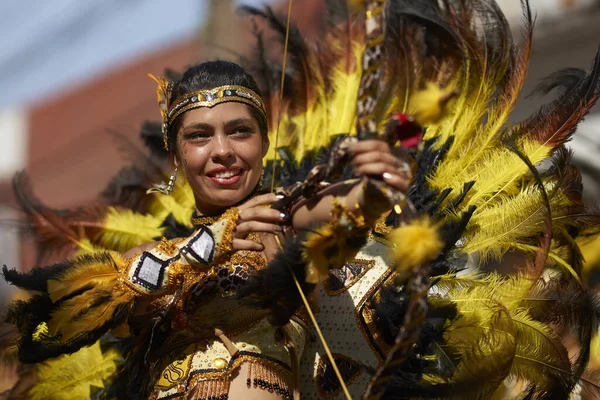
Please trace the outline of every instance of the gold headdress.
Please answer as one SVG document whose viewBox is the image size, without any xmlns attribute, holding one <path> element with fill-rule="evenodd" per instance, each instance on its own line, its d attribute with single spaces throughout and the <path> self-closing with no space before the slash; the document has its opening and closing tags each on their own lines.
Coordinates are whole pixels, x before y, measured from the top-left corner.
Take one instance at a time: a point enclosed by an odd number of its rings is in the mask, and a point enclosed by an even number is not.
<svg viewBox="0 0 600 400">
<path fill-rule="evenodd" d="M 226 102 L 240 102 L 254 107 L 266 121 L 266 111 L 261 96 L 254 91 L 243 86 L 235 85 L 228 85 L 207 89 L 195 91 L 176 99 L 173 104 L 169 104 L 169 100 L 171 96 L 172 84 L 161 77 L 158 78 L 151 74 L 148 75 L 158 83 L 157 92 L 157 98 L 163 122 L 162 129 L 165 149 L 169 150 L 167 133 L 170 126 L 179 115 L 191 109 L 202 107 L 212 107 L 218 104 Z"/>
</svg>

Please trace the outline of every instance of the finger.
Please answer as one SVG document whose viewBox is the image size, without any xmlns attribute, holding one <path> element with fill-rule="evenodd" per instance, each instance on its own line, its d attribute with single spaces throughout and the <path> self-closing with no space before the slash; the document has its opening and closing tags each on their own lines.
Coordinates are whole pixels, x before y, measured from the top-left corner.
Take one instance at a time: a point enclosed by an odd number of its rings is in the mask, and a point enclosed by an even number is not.
<svg viewBox="0 0 600 400">
<path fill-rule="evenodd" d="M 234 238 L 245 238 L 251 233 L 265 232 L 268 233 L 279 233 L 282 231 L 282 227 L 279 225 L 261 222 L 253 221 L 249 221 L 247 222 L 243 222 L 237 225 L 233 232 Z"/>
<path fill-rule="evenodd" d="M 378 162 L 382 162 L 394 166 L 398 165 L 398 161 L 391 153 L 387 152 L 372 151 L 372 152 L 361 153 L 357 155 L 353 158 L 352 163 L 355 166 L 359 166 L 363 164 L 368 164 Z"/>
<path fill-rule="evenodd" d="M 365 140 L 359 141 L 353 145 L 352 149 L 355 155 L 362 153 L 373 151 L 390 152 L 390 148 L 388 144 L 382 140 L 372 139 L 374 140 Z"/>
<path fill-rule="evenodd" d="M 389 173 L 397 173 L 397 172 L 393 165 L 387 163 L 381 162 L 374 162 L 372 163 L 362 164 L 355 167 L 355 173 L 358 175 L 363 175 L 380 176 L 384 173 L 388 172 Z"/>
<path fill-rule="evenodd" d="M 256 207 L 262 206 L 269 205 L 274 202 L 278 199 L 276 193 L 269 193 L 265 194 L 256 196 L 239 206 L 238 205 L 238 210 L 242 211 L 243 210 Z"/>
<path fill-rule="evenodd" d="M 275 223 L 279 223 L 286 222 L 288 218 L 287 214 L 275 209 L 262 207 L 256 207 L 252 208 L 243 210 L 239 213 L 239 223 L 247 221 L 253 221 Z"/>
<path fill-rule="evenodd" d="M 264 250 L 264 245 L 248 240 L 234 238 L 232 243 L 232 247 L 233 251 L 247 250 L 252 251 L 260 251 Z"/>
<path fill-rule="evenodd" d="M 409 186 L 409 182 L 403 177 L 397 174 L 387 173 L 387 172 L 382 174 L 383 180 L 390 186 L 404 193 L 408 192 Z"/>
</svg>

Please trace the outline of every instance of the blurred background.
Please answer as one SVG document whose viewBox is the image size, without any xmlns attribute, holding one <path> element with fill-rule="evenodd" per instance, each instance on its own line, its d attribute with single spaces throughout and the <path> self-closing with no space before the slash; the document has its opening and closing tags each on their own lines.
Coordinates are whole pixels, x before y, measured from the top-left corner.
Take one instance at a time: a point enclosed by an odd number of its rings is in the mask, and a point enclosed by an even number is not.
<svg viewBox="0 0 600 400">
<path fill-rule="evenodd" d="M 111 177 L 124 165 L 126 157 L 120 153 L 111 132 L 118 132 L 137 142 L 139 126 L 146 119 L 159 120 L 155 97 L 155 86 L 146 73 L 161 75 L 166 68 L 181 70 L 193 63 L 216 57 L 234 58 L 232 52 L 242 52 L 250 44 L 249 23 L 235 15 L 235 7 L 241 3 L 258 5 L 267 3 L 282 12 L 287 10 L 287 0 L 31 0 L 27 1 L 3 0 L 0 15 L 0 174 L 0 220 L 17 217 L 10 179 L 16 171 L 24 169 L 30 174 L 35 192 L 45 203 L 58 208 L 86 204 L 95 198 Z M 524 93 L 529 93 L 540 79 L 560 68 L 590 66 L 600 40 L 600 0 L 530 0 L 537 17 L 532 60 Z M 589 199 L 597 202 L 600 191 L 600 111 L 588 116 L 571 145 L 575 149 L 576 160 L 586 176 L 585 183 Z M 17 229 L 0 228 L 0 264 L 26 269 L 31 267 L 34 259 L 31 246 L 23 246 Z M 293 3 L 292 16 L 303 32 L 310 36 L 312 19 L 320 10 L 322 0 L 298 0 Z M 518 36 L 521 15 L 520 0 L 498 0 Z M 522 98 L 513 116 L 513 123 L 534 112 L 544 99 Z M 0 285 L 0 303 L 9 296 L 8 287 Z"/>
</svg>

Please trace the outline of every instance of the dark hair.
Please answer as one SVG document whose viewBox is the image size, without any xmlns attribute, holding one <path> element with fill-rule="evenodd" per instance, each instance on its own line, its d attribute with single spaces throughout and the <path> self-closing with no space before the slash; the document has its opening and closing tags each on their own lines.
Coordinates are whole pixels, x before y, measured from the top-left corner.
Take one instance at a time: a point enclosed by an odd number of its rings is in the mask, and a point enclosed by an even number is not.
<svg viewBox="0 0 600 400">
<path fill-rule="evenodd" d="M 209 61 L 189 68 L 185 72 L 180 80 L 175 82 L 172 91 L 171 97 L 169 100 L 170 104 L 178 98 L 195 91 L 206 89 L 211 89 L 219 86 L 230 85 L 236 85 L 245 87 L 255 92 L 261 96 L 261 92 L 252 76 L 245 71 L 242 67 L 235 63 L 221 60 Z M 171 125 L 168 132 L 169 148 L 176 149 L 176 135 L 182 120 L 180 115 Z M 268 131 L 267 122 L 262 114 L 253 107 L 250 107 L 253 115 L 258 122 L 262 136 L 266 136 Z"/>
</svg>

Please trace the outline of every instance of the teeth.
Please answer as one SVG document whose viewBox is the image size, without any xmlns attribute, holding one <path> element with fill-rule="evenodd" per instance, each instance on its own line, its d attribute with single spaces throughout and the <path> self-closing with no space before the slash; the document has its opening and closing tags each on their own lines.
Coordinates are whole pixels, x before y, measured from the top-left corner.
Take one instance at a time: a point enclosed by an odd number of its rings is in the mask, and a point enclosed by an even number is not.
<svg viewBox="0 0 600 400">
<path fill-rule="evenodd" d="M 230 178 L 236 175 L 237 175 L 238 171 L 224 171 L 215 174 L 215 178 L 221 179 L 225 179 Z"/>
</svg>

